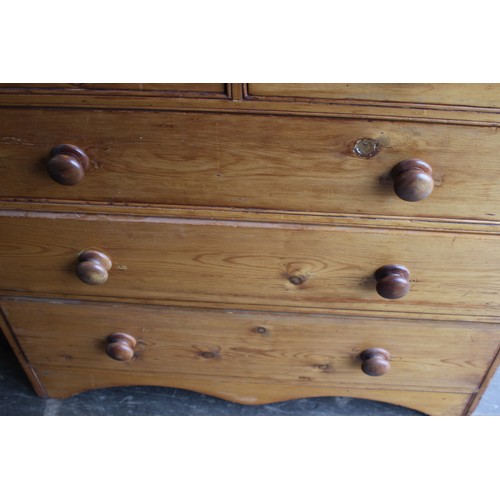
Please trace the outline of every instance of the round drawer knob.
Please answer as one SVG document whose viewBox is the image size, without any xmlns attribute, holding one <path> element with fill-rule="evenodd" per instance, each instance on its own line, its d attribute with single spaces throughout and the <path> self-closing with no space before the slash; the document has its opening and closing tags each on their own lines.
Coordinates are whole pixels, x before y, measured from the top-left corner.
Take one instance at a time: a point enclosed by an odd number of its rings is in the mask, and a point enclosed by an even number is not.
<svg viewBox="0 0 500 500">
<path fill-rule="evenodd" d="M 74 185 L 78 183 L 83 179 L 85 171 L 88 168 L 89 162 L 88 156 L 78 147 L 71 145 L 63 144 L 53 148 L 50 154 L 50 158 L 47 163 L 47 167 L 49 175 L 56 182 L 63 185 Z"/>
<path fill-rule="evenodd" d="M 362 362 L 361 369 L 366 375 L 373 376 L 380 376 L 386 374 L 390 369 L 390 354 L 387 350 L 379 348 L 369 348 L 360 353 L 360 358 Z"/>
<path fill-rule="evenodd" d="M 409 159 L 400 162 L 392 169 L 391 174 L 394 184 L 394 190 L 398 197 L 406 201 L 414 202 L 422 200 L 428 197 L 433 190 L 434 184 L 431 166 L 423 160 L 415 159 Z"/>
<path fill-rule="evenodd" d="M 124 333 L 113 333 L 107 337 L 106 353 L 111 358 L 118 361 L 130 361 L 134 357 L 136 344 L 135 338 L 128 334 Z"/>
<path fill-rule="evenodd" d="M 108 280 L 108 272 L 112 266 L 111 260 L 104 254 L 100 252 L 92 250 L 82 252 L 79 256 L 79 262 L 77 266 L 76 273 L 79 279 L 85 283 L 91 285 L 102 285 Z"/>
<path fill-rule="evenodd" d="M 378 269 L 375 273 L 375 278 L 377 282 L 376 287 L 377 293 L 382 297 L 386 299 L 398 299 L 407 295 L 410 289 L 409 277 L 409 273 L 408 269 L 400 265 L 387 265 Z"/>
</svg>

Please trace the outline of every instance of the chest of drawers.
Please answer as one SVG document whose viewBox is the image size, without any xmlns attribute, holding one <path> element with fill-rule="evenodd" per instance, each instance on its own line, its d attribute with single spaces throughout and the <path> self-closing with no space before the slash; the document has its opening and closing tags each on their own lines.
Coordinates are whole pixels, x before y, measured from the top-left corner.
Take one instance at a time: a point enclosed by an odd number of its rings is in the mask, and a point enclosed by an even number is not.
<svg viewBox="0 0 500 500">
<path fill-rule="evenodd" d="M 0 88 L 0 300 L 2 328 L 39 395 L 60 398 L 87 390 L 120 385 L 159 385 L 190 389 L 250 405 L 301 397 L 348 396 L 391 402 L 435 415 L 471 414 L 499 362 L 500 284 L 496 273 L 500 262 L 500 119 L 500 85 L 184 84 L 3 84 Z"/>
</svg>

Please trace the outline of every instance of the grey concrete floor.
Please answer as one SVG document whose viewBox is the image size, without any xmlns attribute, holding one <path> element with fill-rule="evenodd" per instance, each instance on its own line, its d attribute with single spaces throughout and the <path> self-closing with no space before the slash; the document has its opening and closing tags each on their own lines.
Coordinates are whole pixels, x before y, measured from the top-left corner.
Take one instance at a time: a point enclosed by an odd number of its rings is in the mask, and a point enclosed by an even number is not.
<svg viewBox="0 0 500 500">
<path fill-rule="evenodd" d="M 183 390 L 157 387 L 125 387 L 95 390 L 80 394 L 63 400 L 39 398 L 34 392 L 28 380 L 8 344 L 0 332 L 0 416 L 92 416 L 122 416 L 129 415 L 146 416 L 150 415 L 165 416 L 250 416 L 254 415 L 285 416 L 418 416 L 423 414 L 409 409 L 385 403 L 352 398 L 334 397 L 309 398 L 256 406 L 241 405 L 205 395 Z M 500 415 L 500 371 L 492 381 L 474 415 Z"/>
</svg>

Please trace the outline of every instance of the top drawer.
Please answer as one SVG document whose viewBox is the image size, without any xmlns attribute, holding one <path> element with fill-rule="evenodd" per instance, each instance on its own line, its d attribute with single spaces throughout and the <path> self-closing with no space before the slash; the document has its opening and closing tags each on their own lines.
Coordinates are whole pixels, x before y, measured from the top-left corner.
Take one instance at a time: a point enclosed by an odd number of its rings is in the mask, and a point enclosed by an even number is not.
<svg viewBox="0 0 500 500">
<path fill-rule="evenodd" d="M 359 214 L 456 219 L 500 220 L 500 193 L 498 152 L 500 148 L 500 137 L 496 128 L 438 124 L 230 114 L 129 111 L 72 111 L 43 109 L 21 110 L 0 108 L 0 199 L 89 201 L 98 203 L 180 205 L 325 213 Z M 390 174 L 394 166 L 402 161 L 416 157 L 432 165 L 435 188 L 428 198 L 417 202 L 404 201 L 395 195 Z M 55 183 L 47 174 L 47 164 L 52 148 L 60 144 L 72 144 L 82 149 L 89 158 L 89 166 L 80 182 L 71 186 Z M 63 169 L 78 170 L 78 160 L 62 158 Z"/>
<path fill-rule="evenodd" d="M 221 94 L 225 92 L 225 84 L 221 83 L 0 83 L 0 90 L 16 89 L 17 90 L 28 90 L 32 91 L 41 90 L 47 91 L 51 90 L 60 91 L 110 91 L 143 91 L 156 92 L 217 93 Z"/>
<path fill-rule="evenodd" d="M 259 97 L 314 98 L 333 100 L 346 100 L 379 101 L 389 103 L 439 104 L 465 106 L 492 107 L 500 107 L 500 84 L 434 84 L 430 83 L 420 84 L 397 83 L 381 84 L 315 83 L 257 83 L 248 85 L 248 95 Z"/>
</svg>

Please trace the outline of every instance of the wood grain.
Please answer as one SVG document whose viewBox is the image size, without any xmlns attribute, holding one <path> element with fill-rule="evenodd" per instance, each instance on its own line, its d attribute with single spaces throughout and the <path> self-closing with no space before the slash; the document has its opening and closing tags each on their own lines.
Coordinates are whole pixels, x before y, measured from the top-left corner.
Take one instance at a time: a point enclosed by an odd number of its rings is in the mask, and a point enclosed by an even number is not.
<svg viewBox="0 0 500 500">
<path fill-rule="evenodd" d="M 493 235 L 354 229 L 317 226 L 233 222 L 102 216 L 83 216 L 79 214 L 12 214 L 18 216 L 0 217 L 0 288 L 5 291 L 84 297 L 100 296 L 162 301 L 167 304 L 182 301 L 230 303 L 249 308 L 264 306 L 297 308 L 348 309 L 360 311 L 396 311 L 400 314 L 419 312 L 470 315 L 496 315 L 500 312 L 498 269 L 500 250 L 500 239 Z M 386 264 L 402 264 L 410 271 L 410 292 L 399 300 L 385 300 L 376 293 L 375 270 Z M 84 250 L 95 250 L 105 253 L 113 263 L 107 282 L 98 288 L 81 282 L 76 275 L 78 256 Z"/>
<path fill-rule="evenodd" d="M 158 95 L 152 92 L 113 91 L 112 94 L 103 92 L 91 92 L 84 94 L 76 92 L 55 92 L 51 90 L 35 90 L 28 89 L 22 92 L 18 89 L 7 89 L 0 93 L 0 107 L 24 107 L 28 109 L 41 107 L 65 109 L 72 108 L 110 110 L 116 109 L 132 111 L 136 110 L 205 112 L 214 113 L 244 113 L 283 116 L 330 117 L 370 120 L 380 119 L 402 122 L 441 123 L 470 125 L 488 127 L 492 126 L 496 127 L 500 126 L 500 115 L 497 109 L 492 110 L 468 106 L 448 106 L 399 103 L 384 103 L 377 101 L 358 101 L 354 103 L 346 101 L 280 99 L 262 98 L 231 100 L 224 94 L 186 94 L 169 96 L 165 93 Z"/>
<path fill-rule="evenodd" d="M 33 301 L 2 301 L 2 308 L 32 366 L 42 381 L 46 370 L 59 370 L 64 380 L 72 378 L 72 371 L 90 370 L 99 387 L 105 387 L 109 376 L 115 381 L 117 374 L 135 374 L 135 385 L 144 383 L 143 374 L 157 377 L 157 385 L 169 385 L 168 376 L 195 376 L 209 380 L 232 378 L 250 382 L 312 387 L 329 387 L 471 393 L 477 390 L 484 374 L 491 364 L 499 346 L 498 325 L 476 325 L 470 322 L 443 322 L 400 320 L 386 320 L 320 315 L 316 316 L 249 312 L 232 310 L 222 311 L 157 307 Z M 382 347 L 390 352 L 391 370 L 382 377 L 369 377 L 362 372 L 360 354 L 371 347 Z M 112 360 L 106 353 L 109 336 L 119 332 L 132 336 L 137 341 L 134 358 L 128 362 Z M 57 382 L 51 387 L 44 384 L 50 396 L 52 389 L 57 390 Z"/>
<path fill-rule="evenodd" d="M 265 383 L 241 379 L 210 378 L 170 374 L 165 374 L 162 380 L 168 386 L 206 394 L 242 404 L 257 405 L 308 397 L 321 397 L 332 396 L 361 398 L 393 404 L 417 410 L 430 415 L 441 416 L 454 416 L 463 415 L 471 394 L 414 391 L 410 390 L 382 390 L 342 387 L 297 385 Z M 73 375 L 70 379 L 64 376 L 66 372 L 59 367 L 47 367 L 43 372 L 44 383 L 50 388 L 50 398 L 65 398 L 84 391 L 102 388 L 104 381 L 93 376 L 92 371 L 81 369 L 72 370 Z M 136 375 L 132 373 L 124 373 L 106 372 L 106 387 L 142 385 L 158 386 L 159 380 L 157 374 L 142 373 L 140 385 Z"/>
<path fill-rule="evenodd" d="M 84 93 L 90 91 L 97 91 L 101 90 L 112 91 L 123 91 L 172 92 L 221 93 L 225 93 L 225 84 L 221 83 L 0 83 L 0 90 L 11 89 L 16 89 L 17 91 L 28 90 L 54 90 L 68 92 L 75 92 Z"/>
<path fill-rule="evenodd" d="M 193 219 L 221 221 L 266 222 L 274 224 L 297 224 L 346 227 L 389 229 L 403 229 L 415 231 L 442 232 L 481 234 L 500 234 L 500 222 L 494 221 L 481 221 L 444 219 L 408 218 L 396 216 L 382 216 L 358 214 L 329 214 L 253 209 L 211 208 L 203 208 L 187 206 L 133 204 L 104 204 L 96 202 L 73 202 L 67 200 L 63 202 L 35 201 L 22 200 L 18 201 L 0 199 L 0 210 L 5 214 L 16 211 L 26 212 L 51 212 L 55 213 L 104 214 L 123 216 L 156 217 L 178 219 Z"/>
<path fill-rule="evenodd" d="M 5 337 L 17 358 L 27 377 L 37 395 L 44 398 L 48 397 L 44 387 L 40 381 L 36 372 L 28 360 L 13 332 L 11 327 L 0 306 L 0 328 L 1 332 Z"/>
<path fill-rule="evenodd" d="M 143 91 L 70 91 L 66 89 L 9 89 L 0 89 L 0 107 L 41 107 L 139 110 L 137 109 L 241 113 L 306 116 L 321 116 L 366 119 L 383 119 L 387 120 L 466 124 L 485 126 L 500 126 L 500 117 L 497 107 L 492 109 L 481 107 L 407 103 L 354 100 L 335 100 L 307 98 L 297 99 L 247 96 L 240 91 L 235 91 L 236 99 L 230 101 L 227 94 L 215 94 L 209 93 L 197 94 Z M 229 85 L 230 93 L 234 89 Z"/>
<path fill-rule="evenodd" d="M 493 83 L 477 83 L 467 84 L 445 83 L 318 83 L 249 83 L 247 92 L 252 96 L 263 96 L 316 98 L 334 100 L 344 100 L 348 99 L 357 100 L 380 101 L 385 105 L 391 102 L 404 102 L 408 103 L 462 105 L 491 107 L 498 108 L 500 101 L 500 85 Z"/>
<path fill-rule="evenodd" d="M 203 392 L 252 405 L 299 397 L 330 395 L 362 397 L 408 406 L 430 414 L 455 415 L 472 412 L 500 360 L 498 282 L 500 210 L 498 175 L 500 84 L 0 84 L 0 291 L 3 308 L 0 324 L 39 395 L 61 397 L 93 388 L 137 384 L 172 386 Z M 414 158 L 430 163 L 434 188 L 427 199 L 412 203 L 402 201 L 394 193 L 391 172 L 395 164 Z M 53 146 L 70 143 L 82 148 L 90 157 L 90 168 L 77 186 L 59 186 L 48 177 L 46 162 Z M 374 271 L 384 265 L 403 265 L 410 270 L 409 294 L 391 302 L 376 295 Z M 113 263 L 107 282 L 95 288 L 79 281 L 75 271 L 82 250 L 105 252 Z M 363 375 L 359 353 L 375 349 L 390 352 L 390 370 L 380 378 Z M 114 333 L 134 342 L 109 347 Z M 407 178 L 411 199 L 422 198 Z M 354 144 L 372 145 L 355 154 Z M 79 302 L 88 297 L 103 303 Z M 191 309 L 165 306 L 194 305 Z"/>
<path fill-rule="evenodd" d="M 153 204 L 308 212 L 480 220 L 500 220 L 500 186 L 497 180 L 499 169 L 496 158 L 500 143 L 496 128 L 487 128 L 382 122 L 362 122 L 354 120 L 310 119 L 289 117 L 167 113 L 39 110 L 23 111 L 3 108 L 0 126 L 0 198 L 39 201 L 50 199 L 122 204 Z M 409 158 L 420 158 L 432 165 L 435 187 L 428 199 L 413 203 L 404 202 L 394 194 L 390 171 L 398 162 Z M 91 163 L 83 181 L 75 186 L 61 186 L 51 180 L 46 171 L 46 160 L 53 146 L 62 143 L 74 144 L 87 152 Z M 364 137 L 376 138 L 382 145 L 381 153 L 370 159 L 359 158 L 351 151 L 355 141 Z"/>
</svg>

